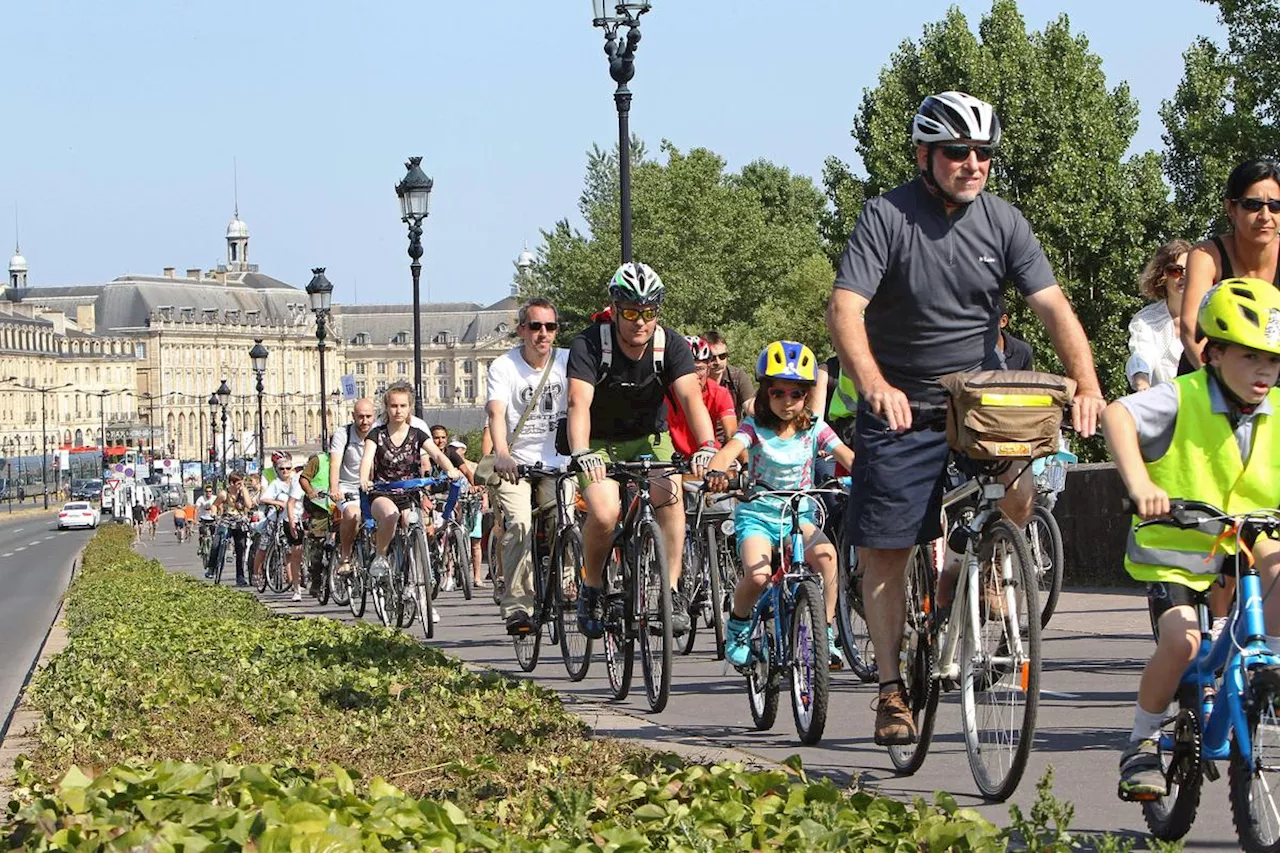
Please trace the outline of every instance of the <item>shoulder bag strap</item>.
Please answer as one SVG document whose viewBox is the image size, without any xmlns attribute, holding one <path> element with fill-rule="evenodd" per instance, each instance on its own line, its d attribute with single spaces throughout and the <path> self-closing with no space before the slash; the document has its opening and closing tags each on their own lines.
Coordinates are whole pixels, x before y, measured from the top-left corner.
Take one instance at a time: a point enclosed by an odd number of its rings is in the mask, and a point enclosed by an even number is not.
<svg viewBox="0 0 1280 853">
<path fill-rule="evenodd" d="M 543 371 L 539 382 L 528 404 L 522 413 L 513 432 L 508 438 L 508 447 L 515 442 L 525 424 L 530 411 L 538 404 L 543 389 L 553 367 L 556 355 L 554 346 L 548 356 L 548 362 Z"/>
</svg>

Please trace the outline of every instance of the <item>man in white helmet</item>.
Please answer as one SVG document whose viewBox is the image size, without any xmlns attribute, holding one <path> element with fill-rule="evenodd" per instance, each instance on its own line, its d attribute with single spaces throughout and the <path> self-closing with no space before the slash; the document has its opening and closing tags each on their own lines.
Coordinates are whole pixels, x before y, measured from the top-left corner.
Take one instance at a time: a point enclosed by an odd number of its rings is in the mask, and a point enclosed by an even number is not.
<svg viewBox="0 0 1280 853">
<path fill-rule="evenodd" d="M 565 450 L 580 473 L 579 482 L 588 515 L 583 527 L 585 583 L 578 601 L 578 627 L 587 637 L 600 638 L 604 631 L 603 564 L 621 513 L 619 484 L 606 475 L 606 463 L 634 461 L 642 455 L 669 462 L 673 449 L 667 423 L 667 400 L 672 399 L 682 408 L 696 445 L 690 459 L 693 476 L 699 477 L 717 448 L 712 422 L 703 401 L 693 355 L 682 334 L 660 324 L 658 317 L 665 292 L 662 280 L 646 263 L 624 263 L 608 284 L 611 304 L 607 319 L 590 325 L 571 342 L 567 364 L 568 404 Z M 657 523 L 662 530 L 672 591 L 672 633 L 679 635 L 689 630 L 688 603 L 678 585 L 684 541 L 684 512 L 679 475 L 655 477 L 651 492 Z"/>
<path fill-rule="evenodd" d="M 913 424 L 910 401 L 938 404 L 946 401 L 938 378 L 952 372 L 998 368 L 999 300 L 1003 283 L 1011 281 L 1044 324 L 1067 372 L 1079 384 L 1071 418 L 1082 436 L 1092 435 L 1104 404 L 1088 341 L 1025 217 L 1009 203 L 983 192 L 1001 137 L 1000 122 L 990 104 L 954 90 L 925 98 L 911 124 L 919 177 L 865 203 L 839 264 L 827 320 L 843 371 L 852 377 L 860 397 L 854 436 L 855 458 L 848 519 L 851 544 L 858 547 L 869 631 L 875 650 L 881 688 L 874 739 L 881 744 L 915 743 L 915 725 L 898 668 L 905 615 L 904 575 L 911 548 L 941 536 L 940 504 L 949 450 L 944 433 Z M 1024 524 L 1031 509 L 1029 484 L 1012 484 L 1002 508 L 1017 523 Z"/>
</svg>

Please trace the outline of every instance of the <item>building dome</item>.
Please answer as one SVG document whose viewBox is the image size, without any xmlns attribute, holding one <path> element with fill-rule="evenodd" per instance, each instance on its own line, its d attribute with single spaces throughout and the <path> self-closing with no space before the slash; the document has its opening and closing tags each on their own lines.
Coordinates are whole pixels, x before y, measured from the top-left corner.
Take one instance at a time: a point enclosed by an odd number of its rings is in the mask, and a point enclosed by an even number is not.
<svg viewBox="0 0 1280 853">
<path fill-rule="evenodd" d="M 533 254 L 526 249 L 520 253 L 516 262 L 518 267 L 524 269 L 532 266 L 536 260 Z"/>
<path fill-rule="evenodd" d="M 226 239 L 246 239 L 250 236 L 246 223 L 239 219 L 237 214 L 228 224 L 226 235 Z"/>
<path fill-rule="evenodd" d="M 25 258 L 20 254 L 16 254 L 10 259 L 9 266 L 9 272 L 26 272 L 28 268 Z"/>
</svg>

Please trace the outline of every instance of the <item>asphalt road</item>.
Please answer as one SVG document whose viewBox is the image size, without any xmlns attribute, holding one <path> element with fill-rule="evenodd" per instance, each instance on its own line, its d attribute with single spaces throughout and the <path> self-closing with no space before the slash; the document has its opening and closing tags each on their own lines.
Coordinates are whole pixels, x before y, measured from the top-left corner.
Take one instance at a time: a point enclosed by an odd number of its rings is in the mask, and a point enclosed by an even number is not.
<svg viewBox="0 0 1280 853">
<path fill-rule="evenodd" d="M 633 715 L 639 723 L 620 730 L 597 728 L 599 734 L 642 738 L 658 748 L 674 741 L 703 746 L 732 746 L 775 761 L 799 753 L 807 769 L 845 783 L 853 781 L 900 800 L 949 790 L 962 806 L 973 806 L 995 823 L 1008 823 L 1008 804 L 986 804 L 976 793 L 964 750 L 957 695 L 944 696 L 930 755 L 918 775 L 897 777 L 885 751 L 872 743 L 874 688 L 858 684 L 848 672 L 834 674 L 830 716 L 823 741 L 816 747 L 799 747 L 785 691 L 776 724 L 770 732 L 754 732 L 741 677 L 714 660 L 709 639 L 701 632 L 692 655 L 676 660 L 670 703 L 660 715 L 648 713 L 638 663 L 631 697 L 620 703 L 612 703 L 599 646 L 588 676 L 576 685 L 568 680 L 557 649 L 543 644 L 542 662 L 531 676 L 521 673 L 487 588 L 466 603 L 459 592 L 442 592 L 437 603 L 441 618 L 432 644 L 467 661 L 532 678 L 544 686 Z M 1044 674 L 1035 749 L 1020 787 L 1012 799 L 1027 813 L 1035 798 L 1035 782 L 1052 766 L 1055 796 L 1075 804 L 1074 829 L 1146 837 L 1139 806 L 1118 802 L 1115 795 L 1119 751 L 1127 740 L 1138 676 L 1152 648 L 1143 595 L 1135 590 L 1065 593 L 1044 638 Z M 1206 784 L 1196 824 L 1186 841 L 1186 850 L 1238 850 L 1230 815 L 1224 766 L 1222 781 Z M 169 536 L 141 548 L 175 570 L 198 574 L 193 545 L 177 546 Z M 293 615 L 322 615 L 351 620 L 347 608 L 322 607 L 308 597 L 299 605 L 269 593 L 261 597 L 272 607 Z M 417 624 L 411 633 L 423 636 Z"/>
<path fill-rule="evenodd" d="M 92 534 L 88 531 L 56 531 L 56 509 L 47 513 L 16 515 L 0 514 L 0 650 L 0 709 L 6 722 L 58 609 L 61 597 L 67 586 L 72 560 Z"/>
</svg>

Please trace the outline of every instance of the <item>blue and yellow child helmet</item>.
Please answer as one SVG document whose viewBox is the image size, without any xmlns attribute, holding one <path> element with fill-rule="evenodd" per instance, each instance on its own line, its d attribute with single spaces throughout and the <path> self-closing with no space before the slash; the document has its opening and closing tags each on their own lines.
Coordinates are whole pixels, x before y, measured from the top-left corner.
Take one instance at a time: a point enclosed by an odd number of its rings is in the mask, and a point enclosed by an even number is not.
<svg viewBox="0 0 1280 853">
<path fill-rule="evenodd" d="M 756 373 L 757 379 L 769 378 L 811 383 L 816 382 L 816 360 L 812 351 L 804 344 L 792 341 L 779 340 L 771 343 L 763 350 L 757 360 Z"/>
</svg>

